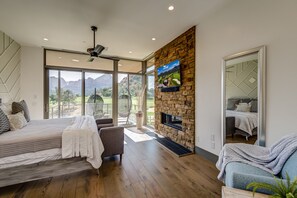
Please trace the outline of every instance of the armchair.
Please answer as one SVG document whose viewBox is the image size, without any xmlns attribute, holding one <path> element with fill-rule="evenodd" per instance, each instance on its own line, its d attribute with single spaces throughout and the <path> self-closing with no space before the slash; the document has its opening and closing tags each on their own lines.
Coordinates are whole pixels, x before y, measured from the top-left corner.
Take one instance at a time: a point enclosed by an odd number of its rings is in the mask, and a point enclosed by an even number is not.
<svg viewBox="0 0 297 198">
<path fill-rule="evenodd" d="M 102 158 L 115 155 L 120 155 L 120 165 L 122 161 L 122 155 L 124 152 L 124 128 L 115 126 L 116 127 L 105 127 L 100 129 L 99 131 L 99 135 L 101 138 L 102 142 L 104 146 L 104 151 L 102 154 Z"/>
<path fill-rule="evenodd" d="M 275 184 L 276 183 L 274 177 L 269 173 L 259 168 L 246 164 L 238 162 L 231 162 L 226 166 L 226 170 L 225 182 L 226 186 L 239 189 L 246 190 L 246 187 L 249 183 L 254 182 L 263 182 L 271 184 Z M 278 179 L 286 179 L 286 172 L 293 180 L 297 175 L 297 149 L 288 159 L 285 163 L 280 173 L 275 177 Z M 257 192 L 268 194 L 271 194 L 271 192 L 267 190 L 258 189 Z"/>
<path fill-rule="evenodd" d="M 100 119 L 97 119 L 96 122 L 98 128 L 98 132 L 101 128 L 107 127 L 111 127 L 114 126 L 113 121 L 113 119 L 111 118 L 104 118 Z"/>
</svg>

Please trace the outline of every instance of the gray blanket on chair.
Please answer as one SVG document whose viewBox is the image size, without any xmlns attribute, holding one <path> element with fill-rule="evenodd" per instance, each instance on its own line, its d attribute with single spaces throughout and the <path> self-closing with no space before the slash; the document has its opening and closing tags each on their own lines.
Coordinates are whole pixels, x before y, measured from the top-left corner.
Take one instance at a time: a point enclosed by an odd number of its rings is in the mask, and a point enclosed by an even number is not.
<svg viewBox="0 0 297 198">
<path fill-rule="evenodd" d="M 233 162 L 239 162 L 246 163 L 264 170 L 271 173 L 271 174 L 276 175 L 280 172 L 283 166 L 286 161 L 297 149 L 297 134 L 294 134 L 286 136 L 270 147 L 267 148 L 254 145 L 240 143 L 232 144 L 225 144 L 219 155 L 219 158 L 216 164 L 217 167 L 220 171 L 218 178 L 219 180 L 223 181 L 225 177 L 225 168 L 228 163 Z"/>
</svg>

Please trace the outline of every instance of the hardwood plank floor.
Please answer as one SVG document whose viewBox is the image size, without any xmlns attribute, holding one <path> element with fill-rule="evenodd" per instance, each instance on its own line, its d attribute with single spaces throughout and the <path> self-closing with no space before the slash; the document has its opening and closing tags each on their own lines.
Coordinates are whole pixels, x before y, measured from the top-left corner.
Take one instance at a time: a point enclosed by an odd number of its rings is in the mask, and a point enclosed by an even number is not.
<svg viewBox="0 0 297 198">
<path fill-rule="evenodd" d="M 51 197 L 78 198 L 87 197 L 110 198 L 142 198 L 168 197 L 172 198 L 183 197 L 199 197 L 203 198 L 214 197 L 221 197 L 221 189 L 222 183 L 216 179 L 218 172 L 214 164 L 203 158 L 195 154 L 179 158 L 165 149 L 154 140 L 135 142 L 125 135 L 125 153 L 123 157 L 122 165 L 119 165 L 119 156 L 105 159 L 101 167 L 99 177 L 94 170 L 87 171 L 51 178 L 0 188 L 0 198 L 23 197 Z"/>
</svg>

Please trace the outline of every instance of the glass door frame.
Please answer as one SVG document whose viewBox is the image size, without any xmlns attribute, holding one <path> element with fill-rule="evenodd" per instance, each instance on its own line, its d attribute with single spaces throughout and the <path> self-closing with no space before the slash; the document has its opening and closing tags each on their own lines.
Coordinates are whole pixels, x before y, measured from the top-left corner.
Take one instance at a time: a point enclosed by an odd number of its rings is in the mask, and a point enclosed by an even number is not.
<svg viewBox="0 0 297 198">
<path fill-rule="evenodd" d="M 118 76 L 119 74 L 123 74 L 127 75 L 127 80 L 128 84 L 127 85 L 129 90 L 130 83 L 129 85 L 130 79 L 130 75 L 137 75 L 142 77 L 142 89 L 146 84 L 146 78 L 145 80 L 146 76 L 142 73 L 144 72 L 137 73 L 127 72 L 117 72 L 117 80 L 118 80 Z M 144 102 L 142 110 L 143 113 L 146 114 L 146 102 Z M 127 127 L 131 127 L 136 126 L 136 124 L 134 125 L 127 125 Z M 118 121 L 118 112 L 117 110 L 117 115 L 115 116 L 117 119 Z M 118 88 L 118 81 L 117 82 L 117 90 Z M 146 90 L 145 93 L 144 97 L 146 97 Z M 118 100 L 118 96 L 117 94 L 117 98 Z M 142 70 L 143 72 L 143 69 Z M 125 126 L 126 128 L 126 125 Z"/>
<path fill-rule="evenodd" d="M 155 128 L 154 126 L 150 125 L 148 125 L 147 120 L 148 119 L 147 114 L 147 99 L 148 83 L 148 77 L 153 74 L 155 78 L 154 70 L 149 72 L 148 71 L 145 75 L 146 83 L 145 100 L 145 109 L 144 114 L 145 112 L 144 119 L 144 125 L 151 128 Z M 155 104 L 155 96 L 154 98 L 154 106 Z M 154 83 L 154 90 L 155 88 L 155 81 Z"/>
<path fill-rule="evenodd" d="M 154 129 L 154 126 L 148 125 L 147 122 L 147 99 L 148 83 L 148 76 L 155 73 L 155 69 L 154 70 L 147 72 L 147 69 L 151 67 L 155 67 L 155 65 L 152 65 L 148 66 L 148 62 L 149 60 L 154 58 L 154 53 L 152 53 L 144 59 L 143 64 L 143 76 L 144 83 L 146 87 L 145 94 L 144 92 L 145 101 L 143 105 L 143 110 L 144 116 L 143 125 L 150 128 Z M 154 84 L 154 88 L 156 88 L 155 86 Z M 155 99 L 154 102 L 155 104 Z"/>
<path fill-rule="evenodd" d="M 54 70 L 58 71 L 58 103 L 59 113 L 58 117 L 60 118 L 60 83 L 61 71 L 72 71 L 81 72 L 82 78 L 81 77 L 82 82 L 81 86 L 82 92 L 81 90 L 82 95 L 81 104 L 81 115 L 85 115 L 85 73 L 88 72 L 93 73 L 112 74 L 113 78 L 113 82 L 114 80 L 114 72 L 112 71 L 97 70 L 87 69 L 83 69 L 67 67 L 53 66 L 46 66 L 48 65 L 44 66 L 44 119 L 49 119 L 49 72 L 50 70 Z M 114 108 L 114 82 L 112 87 L 113 89 L 112 104 L 112 108 Z M 114 116 L 114 111 L 112 116 L 113 118 Z"/>
<path fill-rule="evenodd" d="M 43 80 L 44 88 L 44 100 L 43 98 L 44 104 L 43 114 L 44 119 L 48 119 L 49 115 L 49 70 L 57 70 L 74 71 L 78 71 L 82 72 L 82 95 L 85 96 L 85 72 L 104 73 L 108 74 L 112 74 L 113 79 L 112 86 L 112 116 L 114 125 L 118 125 L 118 74 L 120 73 L 136 75 L 142 75 L 142 85 L 143 87 L 147 85 L 146 72 L 146 61 L 149 59 L 145 58 L 144 60 L 139 60 L 120 57 L 119 60 L 113 60 L 113 70 L 109 71 L 105 70 L 91 69 L 85 69 L 74 67 L 68 67 L 49 65 L 46 64 L 46 50 L 53 51 L 52 49 L 44 49 L 44 82 Z M 129 72 L 119 72 L 118 69 L 119 61 L 122 60 L 138 61 L 142 63 L 142 71 L 137 73 Z M 82 97 L 81 106 L 82 104 L 82 115 L 86 114 L 85 113 L 85 99 L 86 98 Z M 82 53 L 73 51 L 64 50 L 53 50 L 55 51 L 65 52 L 77 54 L 86 54 Z M 144 126 L 146 121 L 146 101 L 143 105 L 144 121 Z M 146 92 L 144 97 L 146 98 Z"/>
</svg>

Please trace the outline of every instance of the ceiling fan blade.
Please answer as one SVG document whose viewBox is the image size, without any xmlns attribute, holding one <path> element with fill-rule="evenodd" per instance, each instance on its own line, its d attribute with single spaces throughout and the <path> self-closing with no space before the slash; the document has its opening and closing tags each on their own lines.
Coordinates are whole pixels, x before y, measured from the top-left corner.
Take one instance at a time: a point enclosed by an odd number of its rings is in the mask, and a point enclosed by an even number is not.
<svg viewBox="0 0 297 198">
<path fill-rule="evenodd" d="M 93 51 L 97 53 L 98 55 L 102 53 L 101 52 L 106 48 L 104 46 L 100 45 L 96 45 L 95 49 Z"/>
<path fill-rule="evenodd" d="M 118 57 L 112 56 L 101 55 L 97 57 L 101 58 L 111 60 L 119 61 L 120 59 Z"/>
</svg>

